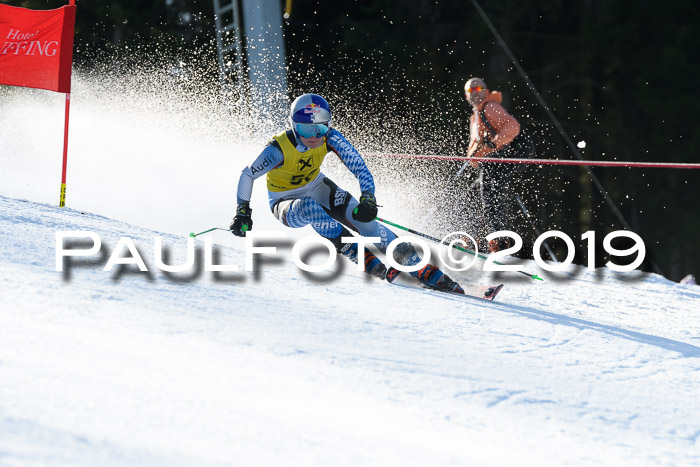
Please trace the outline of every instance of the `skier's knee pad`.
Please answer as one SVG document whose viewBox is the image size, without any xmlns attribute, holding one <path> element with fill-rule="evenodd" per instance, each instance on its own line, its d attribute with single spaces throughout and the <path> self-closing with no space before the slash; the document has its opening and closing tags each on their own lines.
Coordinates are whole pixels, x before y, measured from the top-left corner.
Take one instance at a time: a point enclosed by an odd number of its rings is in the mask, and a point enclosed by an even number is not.
<svg viewBox="0 0 700 467">
<path fill-rule="evenodd" d="M 401 265 L 405 265 L 409 266 L 414 265 L 419 263 L 421 259 L 417 254 L 414 247 L 408 242 L 403 242 L 396 247 L 394 251 L 394 260 Z"/>
<path fill-rule="evenodd" d="M 287 200 L 282 200 L 277 202 L 272 206 L 271 210 L 274 216 L 281 222 L 286 226 L 290 226 L 287 220 L 287 214 L 294 200 L 291 199 Z"/>
</svg>

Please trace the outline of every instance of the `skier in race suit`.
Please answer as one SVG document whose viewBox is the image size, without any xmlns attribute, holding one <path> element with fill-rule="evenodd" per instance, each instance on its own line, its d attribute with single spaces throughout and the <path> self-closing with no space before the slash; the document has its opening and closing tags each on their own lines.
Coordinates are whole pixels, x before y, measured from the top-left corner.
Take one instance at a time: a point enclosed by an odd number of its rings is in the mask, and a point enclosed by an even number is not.
<svg viewBox="0 0 700 467">
<path fill-rule="evenodd" d="M 273 215 L 285 226 L 296 228 L 311 225 L 317 233 L 331 241 L 338 252 L 357 264 L 358 256 L 358 243 L 345 243 L 340 238 L 351 236 L 350 229 L 365 237 L 380 237 L 380 242 L 374 245 L 385 254 L 388 244 L 397 238 L 396 234 L 375 220 L 378 211 L 373 177 L 360 154 L 332 124 L 331 108 L 324 98 L 315 94 L 305 94 L 298 97 L 291 105 L 289 117 L 291 128 L 273 137 L 251 165 L 243 169 L 238 184 L 236 214 L 230 226 L 233 235 L 244 236 L 253 226 L 250 202 L 254 181 L 266 174 L 269 203 Z M 358 202 L 351 194 L 339 187 L 321 172 L 321 165 L 327 154 L 333 152 L 358 180 L 362 194 Z M 437 267 L 429 264 L 410 274 L 428 287 L 453 292 L 464 293 L 463 289 Z M 410 243 L 404 241 L 394 249 L 394 258 L 397 263 L 409 266 L 417 264 L 422 260 Z M 366 272 L 381 279 L 386 279 L 387 267 L 371 252 L 365 249 L 363 259 Z"/>
</svg>

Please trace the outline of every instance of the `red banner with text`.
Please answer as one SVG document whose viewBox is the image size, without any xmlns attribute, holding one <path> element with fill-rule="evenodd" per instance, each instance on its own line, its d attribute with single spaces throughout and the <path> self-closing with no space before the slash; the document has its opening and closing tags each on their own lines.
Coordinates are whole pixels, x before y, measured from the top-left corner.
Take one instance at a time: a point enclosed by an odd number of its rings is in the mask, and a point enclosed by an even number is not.
<svg viewBox="0 0 700 467">
<path fill-rule="evenodd" d="M 45 89 L 69 94 L 71 86 L 71 73 L 76 6 L 70 5 L 52 10 L 33 10 L 5 5 L 0 5 L 0 84 Z"/>
</svg>

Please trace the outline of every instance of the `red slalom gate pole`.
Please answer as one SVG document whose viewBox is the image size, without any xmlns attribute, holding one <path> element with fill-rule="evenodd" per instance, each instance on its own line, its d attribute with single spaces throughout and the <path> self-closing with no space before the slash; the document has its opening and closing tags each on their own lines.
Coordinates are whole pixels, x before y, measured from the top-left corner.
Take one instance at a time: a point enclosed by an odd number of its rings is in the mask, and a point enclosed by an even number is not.
<svg viewBox="0 0 700 467">
<path fill-rule="evenodd" d="M 64 138 L 63 153 L 63 160 L 60 195 L 59 207 L 65 207 L 66 186 L 67 170 L 67 159 L 68 145 L 69 123 L 70 99 L 70 92 L 66 93 L 65 108 Z M 75 6 L 75 0 L 69 0 L 69 6 Z"/>
<path fill-rule="evenodd" d="M 471 158 L 460 156 L 420 155 L 406 154 L 366 153 L 362 156 L 373 157 L 386 157 L 416 159 L 433 160 L 462 161 L 490 162 L 501 163 L 527 164 L 546 165 L 590 166 L 617 167 L 658 168 L 700 169 L 700 163 L 674 163 L 652 162 L 633 162 L 611 161 L 586 161 L 547 159 L 529 159 L 507 158 Z"/>
<path fill-rule="evenodd" d="M 67 164 L 68 141 L 69 125 L 70 96 L 70 93 L 66 93 L 65 110 L 64 138 L 63 153 L 63 162 L 60 194 L 59 207 L 65 207 L 66 184 Z"/>
</svg>

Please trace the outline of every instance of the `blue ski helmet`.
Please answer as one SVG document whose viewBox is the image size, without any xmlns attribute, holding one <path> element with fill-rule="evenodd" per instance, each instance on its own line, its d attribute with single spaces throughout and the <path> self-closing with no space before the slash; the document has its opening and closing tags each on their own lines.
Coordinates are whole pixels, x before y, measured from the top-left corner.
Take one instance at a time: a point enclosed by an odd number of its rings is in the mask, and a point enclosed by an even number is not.
<svg viewBox="0 0 700 467">
<path fill-rule="evenodd" d="M 293 130 L 296 136 L 302 136 L 306 138 L 319 137 L 325 137 L 330 130 L 332 122 L 332 116 L 329 104 L 324 98 L 316 94 L 303 94 L 295 99 L 291 105 L 289 119 Z"/>
</svg>

